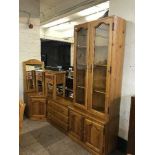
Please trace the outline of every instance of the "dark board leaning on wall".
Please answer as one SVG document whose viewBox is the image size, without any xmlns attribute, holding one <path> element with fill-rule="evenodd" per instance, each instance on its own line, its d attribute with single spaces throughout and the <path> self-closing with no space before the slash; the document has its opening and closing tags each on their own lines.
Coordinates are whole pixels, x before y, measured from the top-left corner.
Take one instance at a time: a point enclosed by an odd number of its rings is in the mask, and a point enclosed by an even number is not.
<svg viewBox="0 0 155 155">
<path fill-rule="evenodd" d="M 70 52 L 71 44 L 69 43 L 56 41 L 50 40 L 41 40 L 41 60 L 44 61 L 45 65 L 46 66 L 44 67 L 49 66 L 53 67 L 62 66 L 63 69 L 68 69 L 69 66 L 70 68 Z"/>
</svg>

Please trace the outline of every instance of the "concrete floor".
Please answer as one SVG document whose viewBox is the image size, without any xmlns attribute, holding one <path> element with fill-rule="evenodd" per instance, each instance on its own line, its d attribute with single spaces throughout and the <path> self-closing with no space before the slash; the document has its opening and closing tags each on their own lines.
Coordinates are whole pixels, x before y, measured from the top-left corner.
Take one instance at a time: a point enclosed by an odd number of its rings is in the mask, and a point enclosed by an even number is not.
<svg viewBox="0 0 155 155">
<path fill-rule="evenodd" d="M 19 153 L 20 151 L 20 155 L 90 155 L 90 153 L 78 144 L 70 139 L 70 138 L 63 133 L 47 122 L 43 121 L 33 121 L 26 119 L 25 119 L 23 123 L 22 139 L 21 141 L 20 148 Z M 124 155 L 117 151 L 111 154 L 112 155 Z"/>
</svg>

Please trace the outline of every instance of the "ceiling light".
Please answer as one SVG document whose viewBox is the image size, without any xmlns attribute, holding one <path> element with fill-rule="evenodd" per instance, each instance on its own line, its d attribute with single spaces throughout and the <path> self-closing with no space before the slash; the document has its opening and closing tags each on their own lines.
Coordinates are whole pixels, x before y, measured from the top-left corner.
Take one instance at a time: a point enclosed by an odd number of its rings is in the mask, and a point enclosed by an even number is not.
<svg viewBox="0 0 155 155">
<path fill-rule="evenodd" d="M 98 11 L 96 7 L 95 6 L 90 8 L 89 8 L 81 11 L 77 13 L 79 16 L 86 16 L 93 13 Z"/>
<path fill-rule="evenodd" d="M 68 21 L 69 20 L 66 16 L 65 18 L 60 18 L 62 19 L 56 20 L 54 21 L 44 25 L 41 27 L 46 28 L 51 27 L 57 25 Z"/>
<path fill-rule="evenodd" d="M 106 11 L 103 11 L 98 13 L 85 17 L 86 20 L 89 21 L 95 20 L 101 17 L 105 14 Z"/>
</svg>

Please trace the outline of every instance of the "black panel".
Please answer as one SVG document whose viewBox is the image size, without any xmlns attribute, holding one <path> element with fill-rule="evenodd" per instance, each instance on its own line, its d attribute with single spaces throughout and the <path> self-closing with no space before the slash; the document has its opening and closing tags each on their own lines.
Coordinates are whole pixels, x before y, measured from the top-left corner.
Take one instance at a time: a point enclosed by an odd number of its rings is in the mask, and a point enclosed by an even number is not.
<svg viewBox="0 0 155 155">
<path fill-rule="evenodd" d="M 54 67 L 61 66 L 64 68 L 62 69 L 68 69 L 69 66 L 70 68 L 70 50 L 71 44 L 69 43 L 56 41 L 48 40 L 41 40 L 41 60 L 44 61 L 45 65 L 45 67 L 48 66 Z"/>
</svg>

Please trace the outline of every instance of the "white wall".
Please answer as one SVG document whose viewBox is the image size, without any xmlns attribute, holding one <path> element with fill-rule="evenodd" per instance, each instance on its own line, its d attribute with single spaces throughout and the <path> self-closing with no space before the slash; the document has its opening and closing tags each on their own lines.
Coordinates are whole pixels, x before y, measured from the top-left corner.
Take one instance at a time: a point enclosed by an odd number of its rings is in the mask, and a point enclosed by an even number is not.
<svg viewBox="0 0 155 155">
<path fill-rule="evenodd" d="M 20 10 L 19 27 L 19 95 L 21 99 L 23 96 L 23 79 L 22 66 L 22 62 L 27 60 L 30 59 L 40 59 L 40 4 L 39 0 L 20 0 L 19 2 L 20 6 Z M 28 14 L 22 11 L 24 11 L 24 10 L 32 14 L 30 20 L 34 27 L 31 29 L 28 28 Z"/>
<path fill-rule="evenodd" d="M 135 4 L 134 0 L 110 0 L 110 10 L 109 14 L 112 15 L 116 15 L 123 18 L 127 21 L 126 28 L 125 48 L 125 53 L 123 71 L 122 91 L 122 97 L 121 101 L 120 114 L 119 135 L 119 136 L 127 140 L 128 138 L 128 134 L 129 118 L 130 106 L 130 102 L 131 96 L 135 94 L 135 31 L 134 6 L 135 8 L 134 4 Z"/>
</svg>

